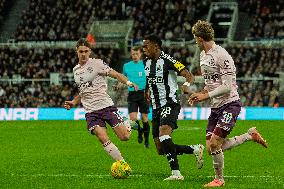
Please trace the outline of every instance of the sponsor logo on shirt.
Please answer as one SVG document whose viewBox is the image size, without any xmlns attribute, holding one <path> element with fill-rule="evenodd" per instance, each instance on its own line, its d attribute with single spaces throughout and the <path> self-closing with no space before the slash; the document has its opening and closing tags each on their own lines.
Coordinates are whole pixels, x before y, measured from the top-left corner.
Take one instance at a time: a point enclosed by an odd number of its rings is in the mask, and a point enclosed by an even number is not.
<svg viewBox="0 0 284 189">
<path fill-rule="evenodd" d="M 148 83 L 149 85 L 154 84 L 155 85 L 157 83 L 164 83 L 163 77 L 159 76 L 155 77 L 148 77 Z"/>
<path fill-rule="evenodd" d="M 215 73 L 217 74 L 206 74 L 206 72 L 203 76 L 206 81 L 209 81 L 207 80 L 217 82 L 215 81 L 219 80 L 220 77 L 219 74 Z"/>
<path fill-rule="evenodd" d="M 78 89 L 81 90 L 85 89 L 86 88 L 94 86 L 93 85 L 91 81 L 86 82 L 82 83 L 81 82 L 78 86 Z"/>
</svg>

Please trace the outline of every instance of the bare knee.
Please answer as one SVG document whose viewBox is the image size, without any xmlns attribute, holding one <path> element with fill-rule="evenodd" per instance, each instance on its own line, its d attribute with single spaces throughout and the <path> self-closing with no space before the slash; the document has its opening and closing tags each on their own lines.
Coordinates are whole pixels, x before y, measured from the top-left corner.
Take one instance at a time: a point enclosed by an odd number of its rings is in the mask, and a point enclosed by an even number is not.
<svg viewBox="0 0 284 189">
<path fill-rule="evenodd" d="M 209 154 L 211 154 L 211 153 L 221 149 L 221 143 L 217 140 L 213 138 L 212 137 L 208 144 L 207 151 L 208 149 Z"/>
<path fill-rule="evenodd" d="M 121 141 L 128 141 L 130 138 L 130 134 L 128 133 L 127 133 L 120 135 L 119 138 Z"/>
</svg>

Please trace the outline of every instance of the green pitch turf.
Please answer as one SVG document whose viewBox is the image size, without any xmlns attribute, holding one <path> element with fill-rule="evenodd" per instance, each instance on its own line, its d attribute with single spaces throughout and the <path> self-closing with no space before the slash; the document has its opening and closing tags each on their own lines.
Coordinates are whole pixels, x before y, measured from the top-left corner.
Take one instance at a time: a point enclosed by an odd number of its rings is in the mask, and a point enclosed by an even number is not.
<svg viewBox="0 0 284 189">
<path fill-rule="evenodd" d="M 130 141 L 124 142 L 118 141 L 110 128 L 108 129 L 111 139 L 119 148 L 126 160 L 131 166 L 133 173 L 129 178 L 121 180 L 114 179 L 110 175 L 110 168 L 113 161 L 106 153 L 95 137 L 87 133 L 85 121 L 13 121 L 11 122 L 0 122 L 0 188 L 26 188 L 30 189 L 39 188 L 101 188 L 106 189 L 113 188 L 138 189 L 147 188 L 151 189 L 160 188 L 202 188 L 203 184 L 212 180 L 213 171 L 211 157 L 205 152 L 205 166 L 200 170 L 196 169 L 194 155 L 184 155 L 179 157 L 181 173 L 185 176 L 185 180 L 180 182 L 176 181 L 163 181 L 163 179 L 170 175 L 170 170 L 165 157 L 157 155 L 151 139 L 150 149 L 145 149 L 143 145 L 137 143 L 137 132 L 133 131 Z M 229 151 L 225 151 L 225 162 L 226 188 L 273 188 L 277 189 L 284 188 L 284 155 L 283 150 L 284 126 L 283 121 L 238 121 L 237 125 L 229 137 L 246 132 L 250 126 L 256 126 L 269 143 L 268 150 L 253 142 L 248 142 Z M 180 128 L 173 133 L 174 142 L 178 144 L 195 144 L 200 143 L 205 144 L 205 135 L 206 121 L 179 121 Z"/>
</svg>

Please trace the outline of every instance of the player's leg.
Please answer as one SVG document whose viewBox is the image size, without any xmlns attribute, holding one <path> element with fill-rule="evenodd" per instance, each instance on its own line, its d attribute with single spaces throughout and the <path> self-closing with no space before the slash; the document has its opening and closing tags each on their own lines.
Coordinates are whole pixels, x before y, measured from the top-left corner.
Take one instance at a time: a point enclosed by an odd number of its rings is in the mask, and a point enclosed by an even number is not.
<svg viewBox="0 0 284 189">
<path fill-rule="evenodd" d="M 159 138 L 162 148 L 163 151 L 167 158 L 172 172 L 171 176 L 165 179 L 166 180 L 182 180 L 184 179 L 180 172 L 179 167 L 178 158 L 177 160 L 176 146 L 173 142 L 172 137 L 171 139 L 171 134 L 173 130 L 177 128 L 177 120 L 180 109 L 180 105 L 179 104 L 175 104 L 173 105 L 167 105 L 161 108 L 160 115 L 160 121 L 159 134 Z"/>
<path fill-rule="evenodd" d="M 105 127 L 100 127 L 98 126 L 93 129 L 92 133 L 96 135 L 101 143 L 102 143 L 104 149 L 115 161 L 120 160 L 124 160 L 124 159 L 121 154 L 119 150 L 116 145 L 112 143 L 107 134 L 106 129 Z"/>
<path fill-rule="evenodd" d="M 267 148 L 268 146 L 266 142 L 262 137 L 260 133 L 257 131 L 255 127 L 252 127 L 245 133 L 241 135 L 232 137 L 233 138 L 225 139 L 225 140 L 222 146 L 222 149 L 225 150 L 231 149 L 242 144 L 247 141 L 252 141 L 256 142 L 260 144 L 264 147 Z"/>
<path fill-rule="evenodd" d="M 142 117 L 143 126 L 144 140 L 144 144 L 146 148 L 149 148 L 149 138 L 150 128 L 148 120 L 149 107 L 149 103 L 147 101 L 144 96 L 144 92 L 142 92 L 141 94 L 140 92 L 140 97 L 138 102 L 139 104 L 139 112 L 141 113 Z"/>
<path fill-rule="evenodd" d="M 148 120 L 148 113 L 142 113 L 143 130 L 144 136 L 144 144 L 146 148 L 149 148 L 149 138 L 150 128 Z"/>
<path fill-rule="evenodd" d="M 129 140 L 131 133 L 131 126 L 129 121 L 128 120 L 124 120 L 122 116 L 119 113 L 117 108 L 113 106 L 112 106 L 104 109 L 105 113 L 104 112 L 103 118 L 113 129 L 117 136 L 121 141 L 125 141 Z"/>
<path fill-rule="evenodd" d="M 209 147 L 210 154 L 212 157 L 213 162 L 213 166 L 215 173 L 215 179 L 211 182 L 207 184 L 203 185 L 206 187 L 212 187 L 223 186 L 224 184 L 223 169 L 224 171 L 224 155 L 222 150 L 221 147 L 224 141 L 224 138 L 218 136 L 213 133 L 210 139 L 206 141 L 207 147 L 208 149 Z"/>
<path fill-rule="evenodd" d="M 134 94 L 130 95 L 129 94 L 128 101 L 128 108 L 130 119 L 130 120 L 135 121 L 138 127 L 137 129 L 138 131 L 138 143 L 142 143 L 143 139 L 143 129 L 142 129 L 138 119 L 137 120 L 138 114 L 138 104 L 135 98 L 134 100 L 134 97 L 136 97 L 132 95 Z"/>
<path fill-rule="evenodd" d="M 124 159 L 121 154 L 119 150 L 110 140 L 108 136 L 106 131 L 106 127 L 105 123 L 101 118 L 103 117 L 103 113 L 105 112 L 99 112 L 95 113 L 87 113 L 85 117 L 88 125 L 88 129 L 91 133 L 92 134 L 96 136 L 102 145 L 105 151 L 115 160 L 122 160 Z"/>
<path fill-rule="evenodd" d="M 208 127 L 206 137 L 207 143 L 206 141 L 207 147 L 212 157 L 214 170 L 215 172 L 215 179 L 211 182 L 203 186 L 208 187 L 217 187 L 222 186 L 225 184 L 223 175 L 224 165 L 224 156 L 222 148 L 222 146 L 226 138 L 232 130 L 236 122 L 238 116 L 240 112 L 241 108 L 239 101 L 235 101 L 235 102 L 230 103 L 218 108 L 211 109 L 211 114 L 209 118 Z M 216 125 L 215 126 L 211 125 L 211 124 L 215 124 L 216 119 L 218 119 L 218 121 Z M 215 127 L 213 131 L 213 134 L 211 131 L 213 127 Z"/>
<path fill-rule="evenodd" d="M 180 172 L 179 165 L 177 157 L 175 144 L 173 142 L 171 136 L 171 134 L 173 130 L 171 126 L 167 125 L 164 125 L 160 126 L 160 131 L 159 138 L 163 151 L 167 158 L 172 172 L 172 175 L 164 180 L 184 180 L 184 178 L 181 174 Z"/>
<path fill-rule="evenodd" d="M 160 155 L 164 155 L 164 151 L 163 151 L 161 143 L 159 139 L 159 134 L 160 118 L 158 114 L 157 116 L 157 111 L 155 110 L 153 110 L 152 115 L 152 134 L 153 138 L 156 148 L 157 153 Z"/>
</svg>

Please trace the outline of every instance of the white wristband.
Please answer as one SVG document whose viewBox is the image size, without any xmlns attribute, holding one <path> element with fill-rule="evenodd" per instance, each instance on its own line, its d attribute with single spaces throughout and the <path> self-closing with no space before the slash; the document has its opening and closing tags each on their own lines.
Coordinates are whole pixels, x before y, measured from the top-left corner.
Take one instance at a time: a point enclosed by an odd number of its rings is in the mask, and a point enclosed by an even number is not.
<svg viewBox="0 0 284 189">
<path fill-rule="evenodd" d="M 186 85 L 184 86 L 190 87 L 190 83 L 188 82 L 186 82 L 182 85 Z"/>
<path fill-rule="evenodd" d="M 130 87 L 134 85 L 133 84 L 131 81 L 127 81 L 126 84 L 126 85 Z"/>
</svg>

